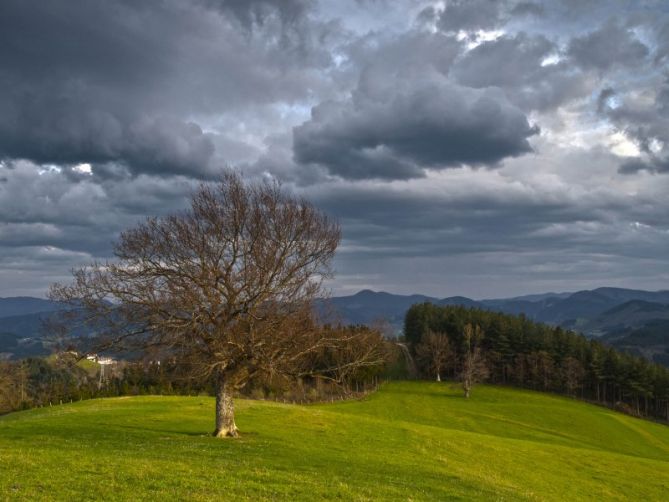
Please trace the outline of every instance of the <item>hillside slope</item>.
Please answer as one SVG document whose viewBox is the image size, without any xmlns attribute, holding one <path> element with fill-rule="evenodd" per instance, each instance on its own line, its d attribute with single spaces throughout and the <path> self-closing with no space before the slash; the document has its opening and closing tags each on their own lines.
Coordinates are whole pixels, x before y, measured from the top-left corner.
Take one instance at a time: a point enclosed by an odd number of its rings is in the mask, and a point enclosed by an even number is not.
<svg viewBox="0 0 669 502">
<path fill-rule="evenodd" d="M 391 383 L 366 400 L 307 406 L 239 400 L 237 421 L 244 435 L 238 440 L 218 440 L 203 434 L 212 427 L 213 399 L 205 397 L 146 397 L 103 399 L 11 414 L 0 418 L 0 499 L 38 500 L 100 498 L 107 500 L 219 499 L 344 500 L 481 500 L 502 499 L 525 500 L 662 500 L 669 489 L 669 427 L 640 420 L 571 400 L 532 392 L 485 386 L 478 387 L 468 402 L 449 384 Z"/>
<path fill-rule="evenodd" d="M 669 305 L 639 300 L 632 300 L 608 310 L 599 316 L 587 322 L 582 328 L 583 331 L 593 336 L 602 336 L 620 331 L 624 332 L 628 330 L 637 329 L 643 327 L 650 322 L 661 320 L 669 320 Z"/>
<path fill-rule="evenodd" d="M 5 298 L 0 298 L 0 318 L 11 316 L 15 316 L 57 311 L 63 308 L 62 304 L 48 300 L 31 297 L 9 297 Z"/>
</svg>

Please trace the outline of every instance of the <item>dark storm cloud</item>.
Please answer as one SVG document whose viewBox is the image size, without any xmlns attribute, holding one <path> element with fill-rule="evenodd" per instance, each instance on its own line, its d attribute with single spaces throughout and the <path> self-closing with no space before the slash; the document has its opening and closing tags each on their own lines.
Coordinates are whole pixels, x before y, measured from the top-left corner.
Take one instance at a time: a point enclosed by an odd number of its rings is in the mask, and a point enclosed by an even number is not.
<svg viewBox="0 0 669 502">
<path fill-rule="evenodd" d="M 39 162 L 66 163 L 122 161 L 137 170 L 177 172 L 189 171 L 194 174 L 205 168 L 212 154 L 211 141 L 197 126 L 172 117 L 142 116 L 142 109 L 135 108 L 151 86 L 160 86 L 160 80 L 170 75 L 168 56 L 174 49 L 174 43 L 167 37 L 161 37 L 156 25 L 151 26 L 149 16 L 154 14 L 138 3 L 136 9 L 123 2 L 52 2 L 36 4 L 31 1 L 3 2 L 0 13 L 0 29 L 6 42 L 0 45 L 0 91 L 4 96 L 0 103 L 0 154 L 6 158 L 27 158 Z M 163 9 L 156 13 L 156 21 L 175 26 L 175 14 Z"/>
<path fill-rule="evenodd" d="M 417 74 L 434 71 L 447 75 L 454 61 L 463 53 L 464 43 L 452 35 L 439 32 L 410 31 L 405 33 L 379 41 L 372 37 L 363 37 L 350 43 L 346 49 L 357 71 L 364 70 L 364 78 L 382 80 L 384 76 L 412 71 Z"/>
<path fill-rule="evenodd" d="M 263 25 L 267 19 L 277 14 L 283 22 L 288 25 L 299 21 L 306 13 L 313 2 L 310 0 L 281 0 L 279 3 L 274 0 L 203 0 L 204 3 L 218 8 L 225 12 L 233 13 L 246 27 L 251 27 L 255 24 Z"/>
<path fill-rule="evenodd" d="M 504 296 L 515 283 L 515 293 L 552 289 L 576 289 L 610 283 L 666 288 L 669 217 L 666 200 L 669 157 L 668 16 L 662 2 L 469 0 L 428 1 L 232 0 L 7 0 L 0 2 L 0 295 L 43 294 L 49 282 L 66 279 L 69 268 L 109 256 L 117 234 L 145 217 L 182 209 L 199 180 L 213 180 L 222 166 L 232 166 L 250 178 L 273 177 L 341 219 L 345 237 L 338 259 L 338 285 L 396 291 Z"/>
<path fill-rule="evenodd" d="M 622 174 L 633 174 L 642 171 L 646 171 L 652 173 L 669 173 L 669 158 L 662 158 L 652 157 L 646 160 L 637 158 L 625 161 L 620 166 L 618 171 Z"/>
<path fill-rule="evenodd" d="M 476 90 L 455 85 L 439 77 L 432 79 L 404 79 L 378 82 L 375 75 L 368 78 L 363 74 L 360 85 L 349 100 L 342 102 L 326 102 L 315 107 L 308 122 L 294 129 L 294 146 L 295 158 L 298 163 L 324 166 L 334 175 L 349 179 L 409 179 L 423 176 L 425 168 L 440 169 L 465 165 L 494 167 L 505 158 L 518 156 L 533 151 L 527 139 L 538 133 L 538 128 L 531 125 L 521 111 L 509 103 L 502 94 L 493 90 Z"/>
<path fill-rule="evenodd" d="M 0 192 L 0 281 L 3 292 L 8 295 L 25 294 L 43 296 L 50 282 L 66 279 L 71 268 L 111 256 L 112 245 L 120 231 L 134 224 L 148 215 L 158 215 L 183 208 L 185 199 L 195 186 L 194 181 L 178 176 L 167 178 L 139 175 L 133 178 L 99 180 L 94 176 L 83 173 L 68 175 L 54 168 L 46 169 L 26 161 L 0 163 Z"/>
<path fill-rule="evenodd" d="M 441 15 L 438 26 L 445 31 L 457 32 L 461 30 L 470 30 L 489 29 L 497 27 L 501 23 L 502 17 L 502 7 L 505 2 L 501 2 L 496 0 L 451 0 L 446 5 Z"/>
<path fill-rule="evenodd" d="M 515 19 L 529 18 L 535 16 L 542 16 L 545 11 L 544 5 L 540 2 L 508 0 L 449 0 L 442 9 L 433 7 L 429 7 L 420 13 L 424 19 L 436 18 L 436 27 L 446 32 L 457 33 L 469 32 L 468 37 L 474 40 L 478 38 L 478 31 L 493 30 L 501 27 L 506 23 Z"/>
<path fill-rule="evenodd" d="M 49 282 L 64 279 L 71 267 L 109 256 L 117 233 L 147 216 L 182 209 L 198 179 L 213 179 L 228 162 L 257 157 L 260 151 L 225 125 L 233 123 L 243 130 L 245 120 L 263 121 L 265 109 L 302 100 L 306 87 L 318 93 L 327 82 L 322 71 L 332 62 L 326 45 L 337 29 L 308 19 L 311 2 L 298 0 L 282 2 L 259 1 L 169 0 L 149 2 L 118 0 L 54 1 L 8 1 L 0 3 L 0 280 L 2 293 L 43 295 Z"/>
<path fill-rule="evenodd" d="M 541 66 L 542 61 L 549 56 L 557 52 L 557 45 L 543 36 L 529 36 L 524 33 L 520 33 L 514 36 L 504 36 L 492 41 L 484 42 L 465 54 L 455 67 L 454 72 L 459 81 L 466 85 L 474 87 L 482 87 L 495 86 L 512 88 L 525 83 L 545 79 L 551 65 L 547 66 Z"/>
<path fill-rule="evenodd" d="M 544 14 L 545 10 L 544 6 L 538 2 L 521 1 L 512 8 L 511 13 L 512 15 L 521 16 L 540 16 Z"/>
<path fill-rule="evenodd" d="M 0 147 L 5 158 L 24 158 L 43 163 L 69 164 L 119 162 L 128 166 L 133 173 L 144 172 L 160 175 L 186 174 L 198 177 L 207 177 L 214 169 L 209 166 L 214 150 L 212 135 L 204 133 L 197 124 L 182 121 L 174 117 L 134 117 L 127 121 L 110 111 L 83 106 L 78 99 L 63 98 L 60 103 L 38 101 L 33 97 L 21 97 L 2 107 L 3 117 L 0 121 Z"/>
<path fill-rule="evenodd" d="M 142 175 L 132 179 L 105 181 L 96 180 L 93 176 L 83 174 L 75 181 L 57 169 L 46 170 L 29 162 L 22 161 L 15 164 L 0 166 L 0 176 L 7 180 L 0 184 L 0 211 L 5 232 L 11 231 L 12 239 L 0 238 L 0 246 L 20 246 L 30 241 L 31 245 L 51 245 L 84 252 L 109 252 L 113 236 L 121 229 L 148 214 L 161 214 L 182 207 L 184 199 L 194 187 L 194 182 L 184 178 L 174 177 L 168 180 Z M 21 241 L 21 233 L 16 229 L 25 229 L 25 241 Z"/>
<path fill-rule="evenodd" d="M 126 165 L 131 173 L 182 174 L 203 178 L 210 177 L 222 167 L 216 156 L 217 133 L 206 131 L 192 116 L 227 112 L 250 102 L 257 104 L 298 97 L 304 84 L 316 84 L 308 69 L 329 63 L 329 55 L 312 44 L 310 27 L 300 22 L 308 3 L 296 0 L 277 4 L 265 1 L 137 2 L 98 0 L 75 2 L 60 0 L 48 2 L 9 0 L 0 5 L 0 62 L 0 158 L 23 158 L 43 163 L 114 163 Z"/>
<path fill-rule="evenodd" d="M 566 193 L 557 188 L 543 187 L 531 184 L 509 184 L 502 177 L 490 183 L 482 174 L 465 183 L 459 178 L 447 179 L 440 189 L 430 189 L 428 181 L 418 182 L 410 188 L 395 183 L 381 192 L 371 185 L 324 188 L 313 192 L 313 197 L 321 205 L 342 219 L 345 238 L 352 247 L 348 254 L 377 256 L 439 256 L 483 252 L 526 250 L 559 249 L 593 253 L 606 252 L 633 257 L 655 257 L 667 243 L 663 228 L 669 227 L 669 216 L 657 214 L 656 208 L 663 194 L 630 197 L 594 187 L 583 193 Z M 638 221 L 646 222 L 648 229 L 655 228 L 656 232 L 643 241 L 638 239 L 637 230 L 645 225 L 634 225 Z M 608 246 L 605 251 L 601 245 L 602 235 L 607 237 Z"/>
<path fill-rule="evenodd" d="M 656 38 L 658 42 L 656 51 L 654 57 L 654 64 L 660 65 L 669 63 L 669 21 L 661 24 L 657 27 Z"/>
<path fill-rule="evenodd" d="M 587 69 L 606 70 L 614 66 L 631 67 L 640 66 L 649 54 L 649 49 L 634 34 L 631 30 L 614 22 L 609 22 L 600 28 L 586 35 L 574 38 L 569 44 L 568 53 L 576 64 Z"/>
<path fill-rule="evenodd" d="M 491 41 L 484 42 L 466 53 L 454 66 L 452 74 L 457 81 L 464 85 L 477 88 L 498 87 L 503 88 L 510 100 L 525 110 L 548 110 L 561 105 L 570 100 L 583 97 L 589 91 L 586 76 L 576 70 L 566 61 L 547 63 L 549 57 L 559 56 L 559 49 L 556 43 L 541 35 L 529 35 L 522 32 L 512 36 L 503 36 Z"/>
</svg>

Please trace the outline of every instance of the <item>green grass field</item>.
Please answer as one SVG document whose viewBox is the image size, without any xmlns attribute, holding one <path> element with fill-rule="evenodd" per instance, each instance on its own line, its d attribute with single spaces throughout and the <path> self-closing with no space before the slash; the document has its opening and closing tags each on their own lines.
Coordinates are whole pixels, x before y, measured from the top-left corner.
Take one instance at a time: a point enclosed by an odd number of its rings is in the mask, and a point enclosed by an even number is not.
<svg viewBox="0 0 669 502">
<path fill-rule="evenodd" d="M 141 397 L 101 399 L 11 414 L 0 418 L 0 499 L 15 500 L 321 500 L 644 500 L 669 500 L 669 428 L 571 400 L 538 393 L 479 385 L 468 402 L 452 384 L 406 382 L 389 384 L 365 400 L 322 405 L 300 406 L 245 400 L 237 401 L 237 423 L 244 435 L 239 439 L 215 439 L 206 435 L 213 427 L 214 399 L 199 397 Z"/>
</svg>

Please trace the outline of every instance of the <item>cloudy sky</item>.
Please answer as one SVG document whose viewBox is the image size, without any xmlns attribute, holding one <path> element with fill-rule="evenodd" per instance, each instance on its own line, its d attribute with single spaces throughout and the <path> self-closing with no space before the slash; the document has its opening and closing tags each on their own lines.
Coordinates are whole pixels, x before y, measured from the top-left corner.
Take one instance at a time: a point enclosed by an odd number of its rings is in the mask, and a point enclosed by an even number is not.
<svg viewBox="0 0 669 502">
<path fill-rule="evenodd" d="M 49 282 L 66 280 L 72 267 L 108 257 L 117 233 L 148 215 L 164 214 L 184 207 L 194 185 L 214 180 L 223 168 L 236 168 L 250 178 L 272 177 L 339 218 L 345 235 L 337 257 L 333 294 L 348 294 L 364 288 L 441 296 L 502 297 L 526 293 L 587 289 L 605 285 L 651 289 L 669 289 L 669 2 L 658 1 L 324 0 L 3 0 L 0 4 L 0 296 L 45 295 Z"/>
</svg>

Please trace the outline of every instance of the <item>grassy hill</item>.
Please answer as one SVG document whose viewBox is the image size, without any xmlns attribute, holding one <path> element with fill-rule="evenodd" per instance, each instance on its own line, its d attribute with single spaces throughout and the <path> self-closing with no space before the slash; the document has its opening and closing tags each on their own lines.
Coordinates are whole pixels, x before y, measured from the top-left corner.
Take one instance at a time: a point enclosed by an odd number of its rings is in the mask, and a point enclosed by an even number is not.
<svg viewBox="0 0 669 502">
<path fill-rule="evenodd" d="M 0 417 L 0 499 L 49 500 L 53 499 L 158 500 L 171 499 L 216 500 L 271 499 L 300 500 L 334 499 L 345 500 L 473 500 L 665 500 L 669 489 L 669 428 L 582 403 L 545 394 L 488 386 L 477 387 L 469 401 L 463 399 L 458 389 L 448 384 L 408 382 L 389 384 L 365 400 L 306 406 L 239 400 L 237 422 L 244 436 L 238 440 L 217 440 L 204 434 L 213 427 L 213 399 L 205 397 L 142 397 L 102 399 L 16 413 Z"/>
</svg>

